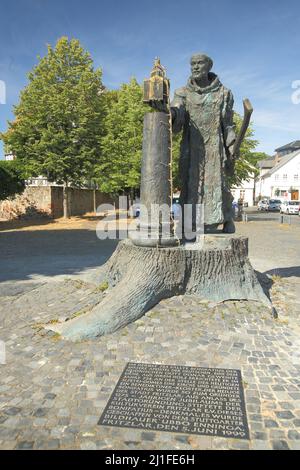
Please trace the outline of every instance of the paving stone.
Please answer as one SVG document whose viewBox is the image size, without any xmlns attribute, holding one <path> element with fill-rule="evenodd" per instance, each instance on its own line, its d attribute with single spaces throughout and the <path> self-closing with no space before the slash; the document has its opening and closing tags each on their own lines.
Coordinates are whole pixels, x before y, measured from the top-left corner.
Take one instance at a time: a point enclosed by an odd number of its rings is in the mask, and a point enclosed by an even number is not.
<svg viewBox="0 0 300 470">
<path fill-rule="evenodd" d="M 38 417 L 43 417 L 47 415 L 49 411 L 49 409 L 47 408 L 38 408 L 33 414 L 33 416 Z"/>
<path fill-rule="evenodd" d="M 10 416 L 14 416 L 20 413 L 21 412 L 21 408 L 14 407 L 10 407 L 12 408 L 9 408 L 5 410 L 4 409 L 4 413 Z"/>
<path fill-rule="evenodd" d="M 271 449 L 271 445 L 269 442 L 260 440 L 251 440 L 251 449 L 254 450 L 269 450 Z"/>
<path fill-rule="evenodd" d="M 264 432 L 260 432 L 256 431 L 252 433 L 251 434 L 251 438 L 253 438 L 255 440 L 267 440 L 268 438 L 267 434 Z"/>
<path fill-rule="evenodd" d="M 276 441 L 272 441 L 272 446 L 273 450 L 288 450 L 290 449 L 286 441 L 280 440 Z"/>
<path fill-rule="evenodd" d="M 269 438 L 272 440 L 284 440 L 287 438 L 285 430 L 276 428 L 270 428 L 269 431 Z"/>
<path fill-rule="evenodd" d="M 249 420 L 253 422 L 262 422 L 262 416 L 258 414 L 252 414 L 249 416 Z"/>
<path fill-rule="evenodd" d="M 21 441 L 16 445 L 15 449 L 20 450 L 32 450 L 34 445 L 34 441 Z"/>
<path fill-rule="evenodd" d="M 239 441 L 239 440 L 235 442 L 231 445 L 232 450 L 233 449 L 244 450 L 248 450 L 250 446 L 249 443 L 250 442 L 243 441 Z"/>
<path fill-rule="evenodd" d="M 289 444 L 290 449 L 293 450 L 300 450 L 300 442 L 298 441 L 290 441 Z"/>
<path fill-rule="evenodd" d="M 97 444 L 94 442 L 90 441 L 86 441 L 80 444 L 80 448 L 83 450 L 96 450 L 97 448 Z"/>
<path fill-rule="evenodd" d="M 290 411 L 279 411 L 281 412 L 276 412 L 276 416 L 280 419 L 293 419 L 295 417 L 293 413 Z"/>
<path fill-rule="evenodd" d="M 293 403 L 289 402 L 279 402 L 279 406 L 283 409 L 289 410 L 293 410 L 294 408 L 294 407 Z"/>
<path fill-rule="evenodd" d="M 155 433 L 151 432 L 142 432 L 141 437 L 142 440 L 151 441 L 153 441 L 155 439 L 156 435 Z"/>
<path fill-rule="evenodd" d="M 189 444 L 189 438 L 190 437 L 186 436 L 177 435 L 175 438 L 175 440 L 185 444 Z"/>
<path fill-rule="evenodd" d="M 58 439 L 51 439 L 47 440 L 47 449 L 53 450 L 61 448 L 60 447 L 60 440 Z"/>
<path fill-rule="evenodd" d="M 47 400 L 53 400 L 55 399 L 57 395 L 53 393 L 48 393 L 43 397 Z"/>
<path fill-rule="evenodd" d="M 268 428 L 275 428 L 279 427 L 278 423 L 276 421 L 272 420 L 265 420 L 264 423 L 265 427 Z"/>
<path fill-rule="evenodd" d="M 288 439 L 293 440 L 300 440 L 300 433 L 298 431 L 294 430 L 289 430 L 288 433 Z"/>
<path fill-rule="evenodd" d="M 300 392 L 292 392 L 288 394 L 290 395 L 292 399 L 296 400 L 300 400 Z"/>
</svg>

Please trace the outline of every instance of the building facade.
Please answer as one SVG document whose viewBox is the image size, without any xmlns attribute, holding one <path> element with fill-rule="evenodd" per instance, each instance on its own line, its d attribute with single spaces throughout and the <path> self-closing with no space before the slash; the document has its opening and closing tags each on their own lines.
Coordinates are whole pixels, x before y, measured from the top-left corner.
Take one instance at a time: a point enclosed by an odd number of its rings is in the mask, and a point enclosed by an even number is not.
<svg viewBox="0 0 300 470">
<path fill-rule="evenodd" d="M 15 160 L 16 157 L 11 153 L 7 153 L 6 155 L 5 153 L 4 160 L 7 161 L 11 161 Z"/>
<path fill-rule="evenodd" d="M 252 177 L 251 177 L 247 180 L 242 181 L 242 183 L 238 186 L 233 187 L 231 190 L 232 195 L 234 199 L 234 202 L 238 203 L 239 200 L 242 200 L 244 205 L 251 206 L 255 205 L 255 182 L 254 173 Z"/>
<path fill-rule="evenodd" d="M 289 153 L 281 155 L 276 154 L 272 160 L 260 162 L 260 172 L 255 185 L 255 192 L 258 198 L 258 199 L 271 198 L 278 198 L 284 200 L 300 200 L 300 149 Z"/>
</svg>

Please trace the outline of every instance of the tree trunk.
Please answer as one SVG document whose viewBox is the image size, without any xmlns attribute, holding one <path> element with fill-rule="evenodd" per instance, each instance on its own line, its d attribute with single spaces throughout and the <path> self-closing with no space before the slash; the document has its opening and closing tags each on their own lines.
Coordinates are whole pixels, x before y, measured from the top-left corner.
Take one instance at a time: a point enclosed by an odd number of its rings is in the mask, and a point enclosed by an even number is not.
<svg viewBox="0 0 300 470">
<path fill-rule="evenodd" d="M 68 188 L 68 184 L 66 181 L 63 186 L 63 217 L 65 218 L 69 218 L 69 195 Z"/>
<path fill-rule="evenodd" d="M 115 252 L 103 267 L 100 281 L 108 281 L 109 289 L 103 301 L 92 309 L 89 313 L 61 324 L 53 325 L 49 328 L 61 333 L 63 337 L 74 340 L 92 338 L 113 332 L 140 318 L 150 309 L 163 299 L 186 293 L 195 294 L 212 301 L 220 302 L 232 299 L 246 299 L 259 301 L 271 308 L 270 300 L 265 296 L 248 259 L 248 239 L 243 237 L 229 237 L 225 235 L 205 235 L 203 246 L 192 245 L 173 248 L 154 248 L 138 247 L 128 240 L 120 242 Z"/>
<path fill-rule="evenodd" d="M 96 191 L 94 188 L 93 193 L 93 211 L 96 216 L 97 211 L 96 200 Z"/>
</svg>

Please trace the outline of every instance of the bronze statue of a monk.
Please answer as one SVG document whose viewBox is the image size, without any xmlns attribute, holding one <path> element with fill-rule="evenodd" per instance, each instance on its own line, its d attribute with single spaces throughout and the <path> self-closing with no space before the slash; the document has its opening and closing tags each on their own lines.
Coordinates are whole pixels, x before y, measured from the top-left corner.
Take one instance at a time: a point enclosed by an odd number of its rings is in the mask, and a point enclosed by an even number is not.
<svg viewBox="0 0 300 470">
<path fill-rule="evenodd" d="M 179 169 L 182 186 L 181 191 L 181 204 L 204 204 L 204 223 L 206 228 L 217 228 L 218 225 L 223 224 L 223 232 L 232 234 L 235 230 L 233 219 L 232 204 L 233 199 L 228 186 L 227 179 L 233 170 L 234 162 L 233 153 L 234 143 L 236 138 L 234 130 L 233 117 L 233 96 L 230 90 L 226 89 L 215 74 L 210 72 L 213 64 L 212 60 L 204 54 L 194 54 L 191 59 L 191 75 L 186 86 L 176 90 L 171 106 L 173 129 L 175 133 L 183 131 Z"/>
</svg>

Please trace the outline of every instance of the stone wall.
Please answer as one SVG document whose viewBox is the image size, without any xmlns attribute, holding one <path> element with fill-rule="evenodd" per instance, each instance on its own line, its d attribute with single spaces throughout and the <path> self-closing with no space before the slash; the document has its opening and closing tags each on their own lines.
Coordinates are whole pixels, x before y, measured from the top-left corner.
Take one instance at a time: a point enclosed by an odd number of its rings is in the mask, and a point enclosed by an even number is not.
<svg viewBox="0 0 300 470">
<path fill-rule="evenodd" d="M 68 188 L 69 205 L 70 215 L 82 215 L 88 212 L 94 212 L 94 197 L 93 190 L 86 189 L 82 189 Z"/>
<path fill-rule="evenodd" d="M 96 191 L 96 208 L 97 208 L 102 204 L 110 204 L 115 205 L 116 208 L 118 208 L 118 197 L 114 198 L 107 194 L 103 193 L 99 191 Z"/>
<path fill-rule="evenodd" d="M 51 216 L 54 218 L 59 218 L 63 216 L 63 194 L 62 187 L 51 186 Z"/>
<path fill-rule="evenodd" d="M 30 201 L 32 206 L 37 208 L 38 211 L 46 214 L 51 215 L 52 208 L 51 205 L 51 187 L 47 186 L 44 187 L 40 186 L 36 187 L 30 186 L 25 189 L 25 194 L 28 200 Z"/>
<path fill-rule="evenodd" d="M 43 216 L 55 218 L 63 217 L 63 188 L 54 186 L 28 186 L 22 194 L 10 199 L 0 202 L 0 219 L 10 220 L 11 219 Z M 83 215 L 83 214 L 94 211 L 94 201 L 97 208 L 101 204 L 109 203 L 112 204 L 116 201 L 107 194 L 87 189 L 81 189 L 69 188 L 69 208 L 71 216 Z"/>
<path fill-rule="evenodd" d="M 10 198 L 0 202 L 0 218 L 8 220 L 20 218 L 47 217 L 52 216 L 51 199 L 51 187 L 27 187 L 23 193 L 13 198 Z"/>
</svg>

